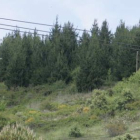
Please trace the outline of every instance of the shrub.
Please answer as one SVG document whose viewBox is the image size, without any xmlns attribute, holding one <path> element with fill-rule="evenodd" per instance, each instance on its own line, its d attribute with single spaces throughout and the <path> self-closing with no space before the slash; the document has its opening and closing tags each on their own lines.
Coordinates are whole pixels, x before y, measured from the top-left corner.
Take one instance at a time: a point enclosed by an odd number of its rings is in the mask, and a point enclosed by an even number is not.
<svg viewBox="0 0 140 140">
<path fill-rule="evenodd" d="M 123 95 L 125 103 L 129 103 L 134 101 L 134 99 L 133 95 L 129 89 L 125 89 L 123 92 Z"/>
<path fill-rule="evenodd" d="M 75 84 L 77 78 L 80 71 L 80 67 L 76 67 L 71 73 L 72 80 L 74 81 Z"/>
<path fill-rule="evenodd" d="M 85 105 L 85 106 L 90 107 L 91 111 L 90 109 L 91 113 L 93 111 L 95 112 L 93 113 L 97 115 L 106 114 L 109 108 L 109 104 L 107 99 L 106 96 L 105 92 L 102 90 L 94 90 L 93 93 L 92 98 L 86 100 Z"/>
<path fill-rule="evenodd" d="M 88 113 L 90 110 L 90 108 L 88 107 L 84 107 L 83 110 L 84 113 Z"/>
<path fill-rule="evenodd" d="M 115 121 L 110 123 L 106 125 L 106 128 L 110 136 L 112 137 L 123 134 L 125 132 L 126 128 L 125 123 L 123 121 L 117 120 L 119 121 Z"/>
<path fill-rule="evenodd" d="M 53 91 L 60 90 L 60 89 L 64 89 L 66 87 L 66 83 L 64 81 L 60 80 L 61 81 L 57 81 L 50 86 L 49 88 Z"/>
<path fill-rule="evenodd" d="M 91 108 L 97 109 L 95 108 L 102 110 L 108 109 L 107 108 L 107 103 L 108 105 L 107 100 L 105 96 L 106 95 L 100 94 L 102 95 L 97 95 L 93 98 Z"/>
<path fill-rule="evenodd" d="M 69 136 L 72 137 L 81 137 L 82 135 L 79 128 L 76 126 L 75 126 L 72 128 L 71 129 L 69 133 Z"/>
<path fill-rule="evenodd" d="M 73 94 L 78 92 L 77 88 L 75 83 L 71 83 L 66 90 L 67 93 Z"/>
<path fill-rule="evenodd" d="M 114 92 L 112 89 L 108 89 L 107 91 L 107 95 L 111 96 L 109 97 L 113 96 Z"/>
<path fill-rule="evenodd" d="M 138 140 L 138 138 L 136 138 L 133 136 L 129 134 L 124 135 L 126 136 L 122 136 L 115 139 L 116 140 Z"/>
<path fill-rule="evenodd" d="M 139 111 L 140 107 L 140 100 L 138 100 L 131 103 L 128 103 L 126 106 L 127 109 L 132 110 L 137 110 L 138 109 Z"/>
<path fill-rule="evenodd" d="M 110 68 L 107 73 L 107 78 L 105 82 L 105 85 L 111 86 L 112 85 L 113 77 L 111 72 L 111 68 Z"/>
<path fill-rule="evenodd" d="M 9 119 L 4 117 L 5 116 L 0 115 L 0 130 L 6 125 L 7 125 L 10 120 Z"/>
<path fill-rule="evenodd" d="M 57 104 L 51 102 L 47 100 L 46 100 L 42 102 L 40 106 L 40 109 L 43 110 L 56 111 L 58 109 Z"/>
<path fill-rule="evenodd" d="M 95 96 L 96 96 L 104 94 L 104 91 L 96 89 L 93 91 L 93 98 L 95 94 Z"/>
<path fill-rule="evenodd" d="M 63 104 L 59 105 L 58 108 L 59 110 L 67 108 L 67 105 Z"/>
<path fill-rule="evenodd" d="M 30 128 L 24 126 L 20 124 L 16 124 L 11 126 L 9 125 L 5 126 L 0 133 L 0 140 L 42 140 L 42 138 L 38 138 L 33 132 L 33 131 L 29 129 Z"/>
<path fill-rule="evenodd" d="M 131 103 L 135 100 L 134 99 L 133 95 L 129 89 L 125 89 L 123 92 L 122 96 L 123 94 L 123 96 L 118 99 L 117 105 L 117 109 L 122 110 L 127 109 L 126 105 L 129 103 Z"/>
<path fill-rule="evenodd" d="M 6 107 L 6 102 L 4 101 L 0 101 L 0 111 L 5 111 Z"/>
<path fill-rule="evenodd" d="M 87 99 L 85 103 L 86 106 L 90 106 L 92 103 L 92 99 Z"/>
<path fill-rule="evenodd" d="M 139 71 L 135 73 L 131 76 L 130 76 L 128 80 L 132 83 L 140 83 L 140 71 Z"/>
</svg>

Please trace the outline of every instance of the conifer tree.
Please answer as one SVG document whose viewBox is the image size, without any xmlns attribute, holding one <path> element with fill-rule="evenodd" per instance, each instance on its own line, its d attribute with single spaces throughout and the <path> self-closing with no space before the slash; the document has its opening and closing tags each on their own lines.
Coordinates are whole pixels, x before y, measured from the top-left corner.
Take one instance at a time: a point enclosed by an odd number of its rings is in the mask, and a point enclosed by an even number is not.
<svg viewBox="0 0 140 140">
<path fill-rule="evenodd" d="M 115 77 L 119 80 L 123 79 L 122 78 L 130 76 L 130 74 L 134 72 L 135 66 L 135 60 L 134 51 L 130 50 L 131 46 L 130 46 L 126 44 L 131 44 L 132 42 L 132 40 L 127 38 L 131 37 L 130 36 L 130 33 L 128 29 L 128 28 L 125 27 L 125 23 L 121 21 L 119 26 L 117 28 L 115 33 L 115 37 L 113 41 L 113 72 Z"/>
<path fill-rule="evenodd" d="M 111 66 L 112 52 L 112 47 L 111 43 L 112 39 L 111 31 L 109 31 L 109 29 L 107 21 L 105 20 L 102 24 L 99 36 L 100 47 L 102 51 L 100 55 L 102 56 L 102 60 L 101 58 L 103 69 L 103 74 L 105 80 L 106 78 L 107 73 Z"/>
</svg>

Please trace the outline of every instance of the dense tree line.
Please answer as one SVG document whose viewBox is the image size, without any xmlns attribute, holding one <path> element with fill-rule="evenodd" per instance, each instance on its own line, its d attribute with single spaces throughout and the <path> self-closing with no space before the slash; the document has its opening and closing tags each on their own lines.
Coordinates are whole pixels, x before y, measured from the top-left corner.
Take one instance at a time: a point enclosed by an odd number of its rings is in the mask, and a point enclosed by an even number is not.
<svg viewBox="0 0 140 140">
<path fill-rule="evenodd" d="M 138 25 L 131 28 L 126 27 L 124 22 L 121 21 L 119 26 L 117 27 L 114 36 L 110 31 L 106 20 L 103 22 L 101 28 L 98 25 L 97 21 L 95 20 L 90 32 L 84 31 L 80 38 L 78 34 L 70 22 L 64 24 L 63 29 L 56 20 L 55 26 L 52 28 L 51 33 L 43 38 L 37 35 L 37 31 L 35 30 L 33 35 L 25 32 L 22 36 L 18 30 L 14 32 L 7 35 L 0 46 L 0 57 L 2 57 L 2 60 L 0 60 L 0 80 L 5 82 L 8 87 L 12 87 L 23 86 L 27 87 L 30 85 L 38 85 L 46 83 L 50 84 L 59 80 L 63 80 L 67 84 L 74 82 L 76 85 L 79 92 L 85 91 L 89 91 L 102 85 L 108 80 L 120 80 L 129 76 L 135 71 L 135 59 L 136 51 L 130 49 L 140 46 L 140 26 Z"/>
</svg>

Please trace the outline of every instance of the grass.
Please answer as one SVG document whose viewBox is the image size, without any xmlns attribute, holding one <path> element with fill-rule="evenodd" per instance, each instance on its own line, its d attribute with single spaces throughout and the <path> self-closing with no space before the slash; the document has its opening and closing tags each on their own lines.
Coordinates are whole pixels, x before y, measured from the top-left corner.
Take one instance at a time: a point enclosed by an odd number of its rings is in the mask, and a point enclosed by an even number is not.
<svg viewBox="0 0 140 140">
<path fill-rule="evenodd" d="M 75 125 L 79 127 L 82 134 L 83 134 L 81 138 L 78 138 L 81 140 L 86 138 L 89 139 L 105 140 L 112 139 L 109 135 L 107 131 L 106 126 L 112 121 L 116 121 L 120 119 L 124 121 L 127 129 L 124 132 L 124 134 L 128 133 L 133 134 L 139 138 L 140 138 L 140 134 L 139 133 L 140 129 L 139 125 L 140 117 L 139 107 L 140 103 L 140 88 L 139 83 L 140 75 L 140 71 L 135 74 L 129 78 L 115 84 L 114 83 L 112 87 L 108 86 L 104 87 L 99 90 L 94 90 L 90 93 L 77 93 L 74 84 L 66 85 L 61 81 L 59 81 L 51 85 L 43 85 L 34 87 L 22 88 L 18 88 L 15 90 L 8 90 L 4 83 L 0 83 L 0 128 L 7 124 L 11 124 L 17 122 L 24 124 L 28 126 L 32 129 L 39 135 L 48 140 L 61 140 L 76 139 L 74 138 L 70 138 L 69 134 L 71 127 Z M 129 99 L 133 97 L 132 101 Z M 127 93 L 128 90 L 131 93 Z"/>
</svg>

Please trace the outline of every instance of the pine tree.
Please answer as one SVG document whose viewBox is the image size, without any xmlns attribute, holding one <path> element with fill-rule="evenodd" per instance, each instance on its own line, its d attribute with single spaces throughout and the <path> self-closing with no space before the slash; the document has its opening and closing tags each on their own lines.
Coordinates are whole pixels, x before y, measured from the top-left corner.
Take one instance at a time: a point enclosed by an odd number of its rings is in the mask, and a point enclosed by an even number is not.
<svg viewBox="0 0 140 140">
<path fill-rule="evenodd" d="M 111 31 L 109 31 L 109 29 L 107 21 L 105 20 L 102 24 L 102 25 L 99 36 L 100 47 L 102 51 L 100 55 L 102 56 L 102 61 L 101 59 L 103 68 L 103 74 L 105 80 L 108 72 L 108 71 L 111 67 L 112 51 L 112 47 L 111 43 L 112 39 Z"/>
<path fill-rule="evenodd" d="M 89 42 L 88 43 L 89 35 L 87 39 L 87 34 L 84 33 L 83 36 L 82 41 L 83 41 L 81 45 L 83 48 L 81 49 L 85 50 L 84 57 L 82 58 L 85 58 L 81 60 L 80 67 L 80 71 L 76 81 L 77 87 L 79 92 L 86 91 L 90 91 L 95 88 L 99 87 L 102 83 L 102 79 L 101 81 L 102 75 L 101 75 L 102 73 L 101 56 L 100 57 L 101 50 L 99 46 L 99 42 L 98 37 L 96 33 L 92 32 L 92 37 L 91 37 Z"/>
<path fill-rule="evenodd" d="M 77 47 L 77 34 L 75 30 L 73 29 L 73 25 L 69 22 L 65 24 L 64 24 L 62 32 L 61 45 L 63 53 L 64 56 L 66 57 L 68 66 L 70 70 L 74 69 L 76 64 L 74 64 L 75 60 L 75 55 Z"/>
<path fill-rule="evenodd" d="M 23 77 L 23 86 L 29 86 L 33 71 L 32 66 L 32 60 L 33 50 L 33 46 L 32 35 L 28 34 L 27 36 L 26 33 L 25 33 L 23 37 L 22 44 L 22 54 L 24 58 L 24 62 Z"/>
<path fill-rule="evenodd" d="M 129 48 L 132 47 L 126 44 L 131 44 L 132 42 L 132 40 L 127 38 L 131 37 L 130 36 L 130 33 L 128 29 L 128 28 L 125 27 L 125 23 L 121 21 L 119 26 L 117 28 L 115 33 L 115 37 L 113 41 L 113 72 L 115 77 L 119 80 L 123 79 L 122 78 L 130 76 L 134 71 L 135 64 L 135 60 L 134 51 L 133 51 Z"/>
<path fill-rule="evenodd" d="M 4 48 L 3 47 L 4 51 L 7 47 L 7 53 L 10 55 L 2 55 L 2 62 L 4 65 L 2 65 L 3 69 L 4 67 L 7 69 L 4 69 L 5 75 L 4 74 L 5 78 L 5 81 L 6 85 L 10 88 L 11 86 L 16 87 L 20 85 L 21 86 L 22 86 L 22 82 L 21 77 L 22 79 L 22 74 L 23 70 L 22 72 L 23 65 L 21 49 L 22 45 L 22 40 L 21 36 L 17 30 L 16 32 L 15 32 L 11 35 L 9 35 L 9 39 L 10 39 L 6 45 L 7 46 L 3 46 Z M 8 61 L 7 65 L 5 65 L 6 64 L 5 61 Z M 2 54 L 5 54 L 3 51 Z"/>
</svg>

